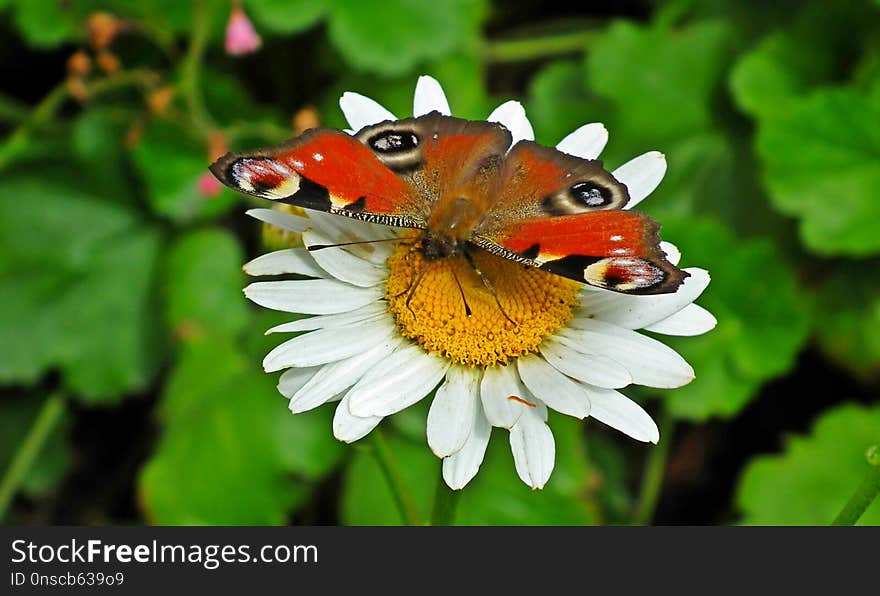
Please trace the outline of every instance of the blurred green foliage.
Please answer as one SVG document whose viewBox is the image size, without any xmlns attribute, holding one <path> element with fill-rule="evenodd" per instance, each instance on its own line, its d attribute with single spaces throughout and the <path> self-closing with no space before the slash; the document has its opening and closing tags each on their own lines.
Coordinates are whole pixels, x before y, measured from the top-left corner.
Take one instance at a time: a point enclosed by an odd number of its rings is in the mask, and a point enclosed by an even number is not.
<svg viewBox="0 0 880 596">
<path fill-rule="evenodd" d="M 241 263 L 260 252 L 258 228 L 243 216 L 245 200 L 226 189 L 205 190 L 206 165 L 222 151 L 278 142 L 294 134 L 296 117 L 317 116 L 326 126 L 345 126 L 335 102 L 346 89 L 372 96 L 402 118 L 410 114 L 415 76 L 430 73 L 442 82 L 456 116 L 481 118 L 510 95 L 523 100 L 540 142 L 552 145 L 582 123 L 602 120 L 612 135 L 602 159 L 611 168 L 646 150 L 662 149 L 669 163 L 668 176 L 642 208 L 664 223 L 663 236 L 683 249 L 684 265 L 707 268 L 714 279 L 700 302 L 718 317 L 718 328 L 706 336 L 669 341 L 694 365 L 698 379 L 682 389 L 641 394 L 681 424 L 698 425 L 738 418 L 774 379 L 798 379 L 797 356 L 810 346 L 853 387 L 877 396 L 880 364 L 880 5 L 870 0 L 787 0 L 780 3 L 684 0 L 644 5 L 645 15 L 608 15 L 609 3 L 542 21 L 540 6 L 520 10 L 486 0 L 388 0 L 381 8 L 358 0 L 243 0 L 264 47 L 251 57 L 231 57 L 222 48 L 231 1 L 0 0 L 0 17 L 19 46 L 17 60 L 49 56 L 59 65 L 54 87 L 22 90 L 3 84 L 0 103 L 0 357 L 0 467 L 6 468 L 49 392 L 61 391 L 71 405 L 22 481 L 12 521 L 29 519 L 29 503 L 50 503 L 81 466 L 70 430 L 89 412 L 119 412 L 129 401 L 143 406 L 156 430 L 129 483 L 135 518 L 106 521 L 166 524 L 282 524 L 295 517 L 310 524 L 328 491 L 337 491 L 339 523 L 392 525 L 401 521 L 367 444 L 348 449 L 331 437 L 332 407 L 293 417 L 258 363 L 275 340 L 260 335 L 283 317 L 249 308 L 242 296 Z M 496 430 L 481 472 L 461 497 L 460 524 L 630 523 L 643 449 L 633 451 L 597 425 L 553 417 L 557 467 L 545 491 L 532 494 L 515 476 L 505 434 Z M 783 454 L 758 456 L 747 468 L 731 504 L 748 524 L 823 524 L 832 519 L 864 475 L 863 449 L 880 441 L 878 408 L 838 404 L 820 415 L 808 436 L 777 443 Z M 415 407 L 389 421 L 388 437 L 420 515 L 427 519 L 440 465 L 424 441 L 425 407 Z M 59 67 L 75 51 L 89 58 L 89 72 Z M 876 502 L 862 523 L 880 523 Z M 98 37 L 108 22 L 116 26 L 106 44 Z M 45 94 L 32 106 L 23 98 Z"/>
</svg>

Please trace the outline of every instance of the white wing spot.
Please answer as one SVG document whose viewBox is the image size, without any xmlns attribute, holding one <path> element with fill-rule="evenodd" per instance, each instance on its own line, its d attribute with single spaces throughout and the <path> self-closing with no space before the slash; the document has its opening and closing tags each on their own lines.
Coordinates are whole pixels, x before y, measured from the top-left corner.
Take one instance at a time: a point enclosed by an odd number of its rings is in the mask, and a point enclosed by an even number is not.
<svg viewBox="0 0 880 596">
<path fill-rule="evenodd" d="M 314 153 L 312 157 L 313 157 L 314 160 L 319 162 L 322 161 L 323 161 L 324 157 L 321 153 Z"/>
</svg>

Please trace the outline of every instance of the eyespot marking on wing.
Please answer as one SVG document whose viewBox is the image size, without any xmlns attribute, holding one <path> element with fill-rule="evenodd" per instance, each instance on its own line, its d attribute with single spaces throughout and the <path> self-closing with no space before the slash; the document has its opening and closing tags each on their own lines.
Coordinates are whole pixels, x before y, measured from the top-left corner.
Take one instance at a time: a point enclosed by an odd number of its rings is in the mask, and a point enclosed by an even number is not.
<svg viewBox="0 0 880 596">
<path fill-rule="evenodd" d="M 424 152 L 418 132 L 412 127 L 395 122 L 388 122 L 366 128 L 357 133 L 357 138 L 366 145 L 385 166 L 394 171 L 401 174 L 413 171 L 422 166 L 424 162 Z"/>
<path fill-rule="evenodd" d="M 277 160 L 269 158 L 254 158 L 244 157 L 234 161 L 227 167 L 226 178 L 230 180 L 243 192 L 271 200 L 277 200 L 286 198 L 298 192 L 300 188 L 302 179 L 292 168 Z"/>
<path fill-rule="evenodd" d="M 646 290 L 663 283 L 666 278 L 666 274 L 663 270 L 647 260 L 633 257 L 610 257 L 598 261 L 585 267 L 583 273 L 584 280 L 593 285 L 621 292 L 634 292 Z"/>
</svg>

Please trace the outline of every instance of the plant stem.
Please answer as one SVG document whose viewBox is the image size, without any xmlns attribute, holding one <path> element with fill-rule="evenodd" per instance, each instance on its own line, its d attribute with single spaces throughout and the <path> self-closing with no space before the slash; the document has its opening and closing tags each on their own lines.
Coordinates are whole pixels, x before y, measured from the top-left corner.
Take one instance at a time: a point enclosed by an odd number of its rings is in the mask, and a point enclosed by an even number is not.
<svg viewBox="0 0 880 596">
<path fill-rule="evenodd" d="M 633 515 L 633 523 L 637 525 L 650 525 L 653 519 L 661 491 L 662 484 L 673 433 L 674 421 L 667 408 L 662 409 L 659 426 L 661 439 L 658 445 L 652 448 L 645 465 L 639 497 Z"/>
<path fill-rule="evenodd" d="M 869 467 L 867 474 L 852 496 L 830 525 L 836 526 L 854 526 L 880 492 L 880 445 L 874 445 L 867 450 L 866 457 Z"/>
<path fill-rule="evenodd" d="M 414 505 L 401 476 L 390 448 L 381 430 L 377 428 L 372 431 L 371 436 L 373 444 L 373 454 L 382 471 L 400 513 L 403 522 L 407 525 L 421 525 Z"/>
<path fill-rule="evenodd" d="M 186 54 L 182 60 L 181 71 L 180 91 L 185 100 L 193 123 L 201 134 L 208 134 L 215 126 L 205 107 L 200 88 L 200 77 L 201 65 L 208 39 L 210 24 L 210 15 L 204 0 L 197 0 L 195 4 L 189 45 Z"/>
<path fill-rule="evenodd" d="M 68 90 L 66 81 L 59 84 L 42 99 L 22 120 L 17 127 L 0 145 L 0 169 L 4 168 L 17 158 L 26 148 L 32 135 L 36 130 L 50 122 L 68 97 Z M 133 69 L 100 79 L 88 84 L 87 88 L 90 99 L 103 93 L 130 86 L 139 86 L 146 89 L 156 84 L 161 79 L 156 72 L 146 69 Z"/>
<path fill-rule="evenodd" d="M 0 481 L 0 520 L 4 519 L 8 508 L 20 485 L 51 432 L 55 427 L 65 410 L 65 400 L 61 394 L 57 393 L 48 397 L 42 406 L 33 424 L 19 446 L 9 466 Z"/>
<path fill-rule="evenodd" d="M 0 147 L 0 169 L 6 166 L 25 149 L 30 136 L 33 130 L 51 119 L 64 102 L 68 96 L 66 82 L 62 82 L 50 91 L 9 136 L 5 139 Z"/>
<path fill-rule="evenodd" d="M 454 525 L 458 502 L 461 490 L 453 490 L 448 487 L 443 479 L 441 474 L 437 484 L 431 518 L 431 526 L 450 526 Z"/>
<path fill-rule="evenodd" d="M 490 42 L 485 46 L 485 58 L 491 62 L 509 62 L 529 60 L 550 56 L 581 51 L 602 32 L 590 30 L 554 34 L 541 37 L 507 40 L 502 40 Z"/>
</svg>

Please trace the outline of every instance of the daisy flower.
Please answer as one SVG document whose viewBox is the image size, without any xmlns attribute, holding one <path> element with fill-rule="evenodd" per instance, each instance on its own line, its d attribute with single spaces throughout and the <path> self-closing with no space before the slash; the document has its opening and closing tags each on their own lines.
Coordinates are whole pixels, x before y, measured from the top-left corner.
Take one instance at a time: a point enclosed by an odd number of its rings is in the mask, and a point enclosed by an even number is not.
<svg viewBox="0 0 880 596">
<path fill-rule="evenodd" d="M 591 417 L 637 440 L 658 443 L 658 426 L 640 405 L 618 391 L 631 384 L 670 389 L 693 380 L 694 370 L 681 356 L 661 342 L 639 332 L 686 336 L 707 333 L 717 323 L 711 314 L 693 302 L 709 284 L 708 272 L 695 268 L 675 293 L 646 296 L 625 295 L 591 287 L 480 251 L 476 262 L 492 281 L 499 303 L 478 283 L 456 285 L 474 273 L 462 259 L 431 260 L 409 301 L 406 294 L 421 258 L 403 243 L 383 242 L 317 249 L 287 248 L 258 257 L 243 267 L 250 276 L 293 274 L 307 278 L 255 282 L 245 288 L 246 297 L 264 307 L 307 316 L 268 330 L 272 333 L 299 333 L 272 350 L 262 362 L 266 372 L 284 371 L 277 386 L 294 414 L 338 401 L 332 429 L 337 439 L 350 443 L 367 435 L 383 420 L 434 393 L 427 419 L 427 443 L 442 462 L 443 479 L 452 489 L 461 489 L 478 473 L 493 427 L 507 431 L 517 474 L 531 488 L 543 488 L 554 468 L 555 442 L 548 421 L 548 410 L 582 419 Z M 254 209 L 247 213 L 264 222 L 301 235 L 305 246 L 394 239 L 413 232 L 317 212 Z M 615 178 L 628 187 L 631 208 L 657 188 L 667 168 L 663 154 L 649 151 L 612 171 Z M 581 158 L 597 159 L 609 136 L 603 124 L 585 124 L 560 141 L 556 149 Z M 352 131 L 397 117 L 375 101 L 350 91 L 339 102 Z M 509 100 L 493 111 L 486 120 L 503 124 L 512 134 L 514 143 L 535 138 L 521 103 Z M 451 115 L 446 97 L 437 80 L 423 75 L 415 88 L 414 116 L 435 112 Z M 663 243 L 663 249 L 675 265 L 681 256 L 674 245 Z M 472 313 L 467 317 L 461 302 L 463 292 Z"/>
</svg>

